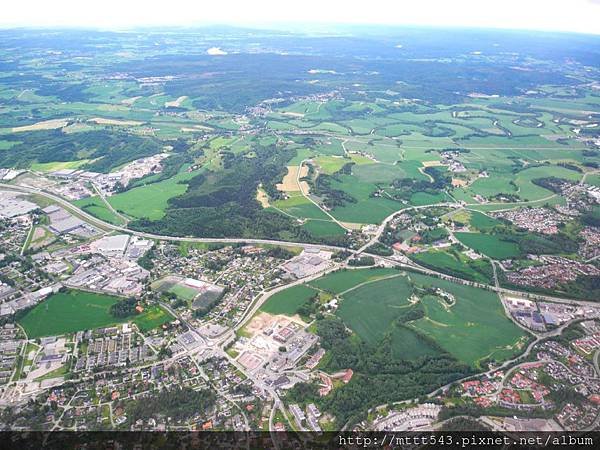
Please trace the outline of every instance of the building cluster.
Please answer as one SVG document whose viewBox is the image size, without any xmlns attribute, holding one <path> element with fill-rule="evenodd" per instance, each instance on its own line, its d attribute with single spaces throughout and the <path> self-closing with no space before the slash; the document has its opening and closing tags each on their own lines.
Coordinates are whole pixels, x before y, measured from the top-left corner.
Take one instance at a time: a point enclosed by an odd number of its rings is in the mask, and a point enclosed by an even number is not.
<svg viewBox="0 0 600 450">
<path fill-rule="evenodd" d="M 19 330 L 14 324 L 5 324 L 0 330 L 0 386 L 4 385 L 9 382 L 16 367 L 19 362 L 18 355 L 24 340 L 19 338 Z"/>
<path fill-rule="evenodd" d="M 289 405 L 289 409 L 299 430 L 304 430 L 308 429 L 315 432 L 321 432 L 322 430 L 318 419 L 323 415 L 315 404 L 309 403 L 304 410 L 297 404 L 293 404 Z"/>
<path fill-rule="evenodd" d="M 600 269 L 593 265 L 558 256 L 531 256 L 530 254 L 529 258 L 534 260 L 540 264 L 534 265 L 518 270 L 506 273 L 507 280 L 512 284 L 550 289 L 573 282 L 580 276 L 596 276 L 600 275 Z"/>
<path fill-rule="evenodd" d="M 75 371 L 92 371 L 98 369 L 106 369 L 110 367 L 123 367 L 127 365 L 133 365 L 155 359 L 155 354 L 147 344 L 141 341 L 138 336 L 134 334 L 127 323 L 120 327 L 112 327 L 90 331 L 83 333 L 78 333 L 77 338 L 80 345 L 85 343 L 86 353 L 78 358 L 74 368 Z"/>
<path fill-rule="evenodd" d="M 591 259 L 600 256 L 600 228 L 596 227 L 584 227 L 579 234 L 581 238 L 579 249 L 579 255 L 586 259 Z"/>
<path fill-rule="evenodd" d="M 283 269 L 291 276 L 298 279 L 313 275 L 323 271 L 330 267 L 332 252 L 321 250 L 320 249 L 306 248 L 301 254 L 291 259 L 283 265 Z"/>
<path fill-rule="evenodd" d="M 394 410 L 389 411 L 385 417 L 377 418 L 374 422 L 374 431 L 415 431 L 431 429 L 432 425 L 437 419 L 442 407 L 439 405 L 431 403 L 424 403 L 417 406 L 398 411 Z"/>
<path fill-rule="evenodd" d="M 496 217 L 502 218 L 508 220 L 513 223 L 516 227 L 530 231 L 545 234 L 555 234 L 559 232 L 559 225 L 563 223 L 563 218 L 550 208 L 519 208 L 517 209 L 504 211 L 495 214 Z"/>
</svg>

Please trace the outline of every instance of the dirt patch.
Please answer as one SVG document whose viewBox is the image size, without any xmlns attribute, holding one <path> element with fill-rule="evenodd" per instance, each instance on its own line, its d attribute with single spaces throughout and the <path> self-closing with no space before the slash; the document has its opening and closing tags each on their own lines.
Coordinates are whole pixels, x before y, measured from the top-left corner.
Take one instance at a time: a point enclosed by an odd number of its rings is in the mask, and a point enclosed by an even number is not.
<svg viewBox="0 0 600 450">
<path fill-rule="evenodd" d="M 25 126 L 17 127 L 12 128 L 12 132 L 24 132 L 29 131 L 48 130 L 61 128 L 65 127 L 68 123 L 68 119 L 54 119 L 50 120 L 42 121 L 34 124 Z"/>
<path fill-rule="evenodd" d="M 270 207 L 269 199 L 268 196 L 264 190 L 259 186 L 257 189 L 256 198 L 263 208 L 267 208 Z"/>
<path fill-rule="evenodd" d="M 462 187 L 468 185 L 468 183 L 466 180 L 455 178 L 453 178 L 451 184 L 452 182 L 452 186 L 457 187 Z"/>
<path fill-rule="evenodd" d="M 253 336 L 262 332 L 262 330 L 271 326 L 277 321 L 277 316 L 271 315 L 267 313 L 261 312 L 253 317 L 250 321 L 243 329 L 252 336 Z"/>
</svg>

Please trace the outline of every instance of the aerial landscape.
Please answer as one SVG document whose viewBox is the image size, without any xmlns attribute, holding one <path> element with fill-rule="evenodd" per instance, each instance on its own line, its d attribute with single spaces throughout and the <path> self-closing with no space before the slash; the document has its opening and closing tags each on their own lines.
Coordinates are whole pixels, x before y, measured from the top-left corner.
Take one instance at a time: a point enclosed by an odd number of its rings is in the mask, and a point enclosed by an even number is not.
<svg viewBox="0 0 600 450">
<path fill-rule="evenodd" d="M 188 28 L 155 27 L 123 31 L 57 28 L 0 28 L 0 425 L 3 430 L 102 431 L 382 431 L 397 430 L 590 431 L 600 426 L 600 36 L 591 34 L 407 27 L 342 27 L 319 32 L 214 25 Z"/>
</svg>

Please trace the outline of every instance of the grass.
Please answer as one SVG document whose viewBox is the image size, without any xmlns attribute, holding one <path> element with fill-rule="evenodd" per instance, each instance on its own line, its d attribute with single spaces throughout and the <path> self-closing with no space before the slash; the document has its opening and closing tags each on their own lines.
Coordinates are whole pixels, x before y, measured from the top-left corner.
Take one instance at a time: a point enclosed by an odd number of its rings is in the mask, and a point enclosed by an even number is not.
<svg viewBox="0 0 600 450">
<path fill-rule="evenodd" d="M 424 265 L 424 266 L 434 268 L 442 272 L 454 275 L 462 278 L 488 284 L 491 280 L 492 270 L 490 263 L 486 260 L 482 259 L 474 261 L 464 255 L 457 256 L 456 254 L 440 250 L 428 250 L 430 251 L 414 254 L 412 257 L 415 261 Z"/>
<path fill-rule="evenodd" d="M 54 294 L 27 313 L 19 322 L 26 332 L 29 338 L 60 335 L 109 326 L 126 322 L 131 320 L 144 330 L 153 328 L 171 320 L 171 316 L 163 310 L 157 307 L 149 307 L 142 313 L 134 317 L 116 318 L 110 314 L 110 307 L 122 299 L 118 297 L 75 290 Z"/>
<path fill-rule="evenodd" d="M 174 320 L 174 317 L 168 312 L 160 306 L 152 306 L 145 309 L 144 312 L 134 318 L 132 322 L 137 325 L 138 329 L 143 332 L 162 326 L 164 324 Z"/>
<path fill-rule="evenodd" d="M 345 158 L 332 156 L 320 156 L 316 158 L 315 157 L 314 162 L 320 167 L 320 171 L 326 174 L 332 174 L 338 171 L 346 164 L 350 163 L 351 161 Z"/>
<path fill-rule="evenodd" d="M 181 195 L 187 191 L 187 185 L 185 182 L 199 173 L 197 172 L 187 172 L 187 167 L 184 167 L 178 174 L 166 180 L 137 187 L 121 193 L 112 196 L 108 198 L 109 203 L 118 211 L 135 218 L 147 218 L 151 220 L 157 220 L 162 218 L 165 214 L 169 199 Z"/>
<path fill-rule="evenodd" d="M 179 298 L 185 300 L 192 300 L 197 296 L 199 292 L 192 288 L 180 284 L 176 284 L 167 290 L 174 294 Z"/>
<path fill-rule="evenodd" d="M 474 250 L 492 258 L 501 260 L 504 259 L 515 258 L 521 255 L 521 252 L 517 243 L 503 240 L 499 237 L 494 235 L 478 233 L 458 232 L 454 234 L 464 245 L 473 249 Z"/>
<path fill-rule="evenodd" d="M 336 223 L 332 221 L 316 220 L 310 220 L 302 226 L 313 235 L 319 237 L 323 236 L 342 235 L 345 233 L 345 230 Z"/>
<path fill-rule="evenodd" d="M 416 332 L 408 327 L 398 326 L 394 326 L 390 334 L 391 338 L 392 353 L 395 358 L 413 360 L 418 357 L 439 355 L 440 351 L 424 339 Z"/>
<path fill-rule="evenodd" d="M 46 172 L 52 172 L 60 170 L 71 169 L 77 169 L 91 161 L 90 159 L 82 159 L 84 160 L 68 161 L 64 162 L 56 161 L 58 162 L 37 163 L 33 163 L 30 168 L 35 171 Z"/>
<path fill-rule="evenodd" d="M 326 275 L 310 282 L 310 286 L 335 294 L 338 294 L 367 281 L 372 281 L 389 276 L 398 274 L 398 270 L 382 268 L 374 268 L 372 269 L 340 270 Z"/>
<path fill-rule="evenodd" d="M 298 309 L 309 299 L 314 296 L 317 292 L 316 290 L 306 285 L 297 285 L 285 290 L 278 292 L 270 297 L 261 307 L 260 310 L 267 313 L 275 315 L 281 314 L 291 316 L 297 313 Z"/>
<path fill-rule="evenodd" d="M 102 199 L 98 196 L 93 196 L 71 202 L 77 207 L 99 219 L 115 225 L 123 225 L 125 221 L 109 209 Z"/>
<path fill-rule="evenodd" d="M 494 218 L 477 211 L 470 212 L 469 224 L 473 227 L 479 230 L 484 231 L 491 229 L 496 226 L 501 224 L 502 222 Z"/>
<path fill-rule="evenodd" d="M 377 281 L 360 286 L 342 295 L 343 299 L 336 313 L 361 339 L 371 344 L 375 344 L 383 338 L 394 321 L 401 314 L 402 309 L 410 306 L 408 299 L 412 293 L 413 289 L 406 276 L 399 275 L 393 278 Z"/>
<path fill-rule="evenodd" d="M 422 304 L 425 309 L 426 317 L 410 323 L 411 326 L 433 339 L 444 349 L 460 360 L 475 367 L 485 358 L 501 360 L 514 356 L 520 352 L 527 335 L 506 316 L 497 294 L 483 289 L 452 283 L 448 281 L 420 274 L 409 274 L 416 286 L 440 288 L 454 295 L 456 302 L 451 308 L 442 300 L 434 296 L 429 295 L 422 297 Z"/>
<path fill-rule="evenodd" d="M 27 313 L 19 322 L 26 332 L 29 338 L 35 338 L 46 336 L 59 335 L 103 327 L 127 321 L 124 319 L 117 319 L 110 314 L 110 307 L 119 301 L 119 297 L 74 290 L 54 294 Z"/>
</svg>

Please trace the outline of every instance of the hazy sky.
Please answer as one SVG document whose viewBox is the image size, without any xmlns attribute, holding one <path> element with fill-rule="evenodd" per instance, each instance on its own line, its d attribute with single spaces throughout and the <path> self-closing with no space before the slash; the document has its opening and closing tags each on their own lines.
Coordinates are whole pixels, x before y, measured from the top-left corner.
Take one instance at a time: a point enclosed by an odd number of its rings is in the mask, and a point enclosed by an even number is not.
<svg viewBox="0 0 600 450">
<path fill-rule="evenodd" d="M 192 25 L 209 23 L 259 25 L 281 22 L 319 22 L 385 24 L 409 24 L 443 26 L 466 26 L 568 31 L 600 34 L 600 0 L 93 0 L 8 0 L 3 3 L 0 15 L 0 26 L 67 26 L 113 28 L 150 25 Z"/>
</svg>

